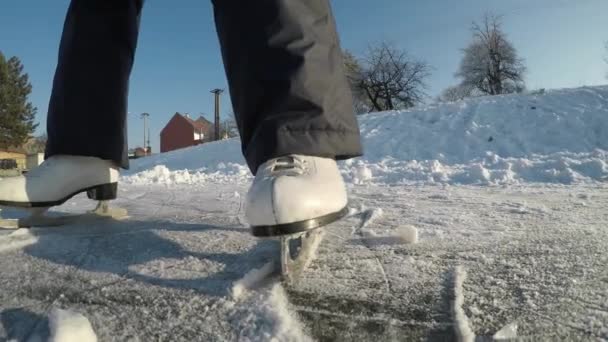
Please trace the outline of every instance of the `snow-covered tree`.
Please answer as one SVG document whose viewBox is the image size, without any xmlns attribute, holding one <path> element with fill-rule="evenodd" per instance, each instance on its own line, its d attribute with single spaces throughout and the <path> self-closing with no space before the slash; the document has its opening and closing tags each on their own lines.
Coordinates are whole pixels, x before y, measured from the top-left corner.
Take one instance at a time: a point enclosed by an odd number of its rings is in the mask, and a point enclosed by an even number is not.
<svg viewBox="0 0 608 342">
<path fill-rule="evenodd" d="M 520 92 L 525 88 L 524 77 L 526 70 L 523 60 L 519 56 L 514 46 L 507 38 L 506 34 L 502 29 L 500 17 L 486 13 L 481 24 L 474 22 L 472 28 L 473 40 L 463 51 L 464 55 L 455 77 L 461 78 L 461 86 L 476 90 L 483 94 L 492 95 Z"/>
<path fill-rule="evenodd" d="M 439 102 L 450 102 L 457 101 L 473 96 L 473 88 L 461 85 L 454 85 L 456 86 L 451 86 L 443 90 L 439 96 L 438 99 Z"/>
<path fill-rule="evenodd" d="M 430 66 L 424 61 L 416 60 L 403 51 L 398 49 L 385 41 L 370 47 L 364 57 L 358 63 L 359 67 L 358 72 L 353 74 L 355 78 L 350 81 L 356 92 L 365 95 L 365 104 L 371 106 L 371 110 L 378 111 L 409 108 L 422 102 L 426 96 L 427 79 L 430 75 Z"/>
</svg>

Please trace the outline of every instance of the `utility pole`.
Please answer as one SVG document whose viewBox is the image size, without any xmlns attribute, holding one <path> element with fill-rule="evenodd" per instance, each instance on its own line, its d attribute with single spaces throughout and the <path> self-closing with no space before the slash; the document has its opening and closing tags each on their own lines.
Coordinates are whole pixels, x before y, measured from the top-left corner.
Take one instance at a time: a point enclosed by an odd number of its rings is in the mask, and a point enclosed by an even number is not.
<svg viewBox="0 0 608 342">
<path fill-rule="evenodd" d="M 150 115 L 149 113 L 142 113 L 141 116 L 143 118 L 144 122 L 144 144 L 143 148 L 144 148 L 145 155 L 148 155 L 148 147 L 147 147 L 149 144 L 149 130 L 147 121 Z"/>
<path fill-rule="evenodd" d="M 215 131 L 214 140 L 220 140 L 220 98 L 221 92 L 222 94 L 224 90 L 220 89 L 214 89 L 210 91 L 215 95 Z"/>
</svg>

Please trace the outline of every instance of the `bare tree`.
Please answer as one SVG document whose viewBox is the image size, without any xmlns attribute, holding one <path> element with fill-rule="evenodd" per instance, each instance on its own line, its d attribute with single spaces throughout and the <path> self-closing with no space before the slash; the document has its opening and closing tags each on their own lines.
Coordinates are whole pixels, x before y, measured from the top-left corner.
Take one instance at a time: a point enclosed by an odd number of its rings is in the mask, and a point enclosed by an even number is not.
<svg viewBox="0 0 608 342">
<path fill-rule="evenodd" d="M 472 27 L 473 41 L 463 51 L 464 55 L 457 73 L 456 77 L 462 78 L 461 85 L 475 89 L 484 94 L 495 95 L 522 91 L 525 87 L 523 78 L 526 71 L 523 59 L 519 58 L 516 50 L 512 43 L 508 41 L 501 24 L 500 17 L 490 14 L 486 14 L 481 25 L 474 23 Z"/>
<path fill-rule="evenodd" d="M 365 92 L 359 87 L 362 77 L 363 70 L 360 63 L 354 55 L 349 50 L 343 50 L 343 56 L 344 66 L 347 78 L 352 92 L 355 111 L 356 114 L 363 114 L 368 113 L 372 110 L 372 106 Z"/>
<path fill-rule="evenodd" d="M 421 103 L 427 95 L 425 91 L 427 87 L 426 80 L 430 75 L 430 66 L 425 62 L 413 59 L 406 53 L 385 42 L 371 46 L 360 63 L 360 73 L 355 73 L 354 86 L 355 92 L 359 92 L 365 95 L 367 104 L 371 105 L 371 110 L 380 111 L 409 108 Z"/>
<path fill-rule="evenodd" d="M 27 153 L 29 154 L 38 153 L 44 153 L 45 151 L 47 140 L 48 139 L 46 133 L 45 133 L 38 136 L 32 138 L 29 142 L 25 144 L 24 148 L 25 148 Z"/>
<path fill-rule="evenodd" d="M 226 118 L 221 122 L 220 132 L 220 136 L 223 138 L 233 138 L 239 136 L 239 134 L 234 112 L 231 111 L 226 114 Z"/>
</svg>

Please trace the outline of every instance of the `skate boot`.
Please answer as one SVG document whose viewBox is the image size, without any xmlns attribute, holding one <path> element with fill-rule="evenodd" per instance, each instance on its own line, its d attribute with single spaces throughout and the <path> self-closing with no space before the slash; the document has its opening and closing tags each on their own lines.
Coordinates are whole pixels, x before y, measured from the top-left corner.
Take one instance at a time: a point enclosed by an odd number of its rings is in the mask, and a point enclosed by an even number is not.
<svg viewBox="0 0 608 342">
<path fill-rule="evenodd" d="M 118 169 L 112 162 L 92 157 L 57 155 L 47 159 L 42 164 L 25 175 L 17 177 L 11 177 L 0 180 L 0 206 L 39 208 L 57 206 L 62 204 L 79 193 L 86 192 L 89 198 L 101 201 L 116 199 L 117 185 L 119 173 Z"/>
<path fill-rule="evenodd" d="M 247 195 L 246 204 L 246 216 L 254 236 L 263 237 L 281 236 L 306 232 L 333 222 L 343 217 L 348 212 L 347 205 L 347 194 L 345 185 L 335 160 L 330 158 L 296 155 L 290 155 L 269 160 L 259 167 L 252 185 Z"/>
</svg>

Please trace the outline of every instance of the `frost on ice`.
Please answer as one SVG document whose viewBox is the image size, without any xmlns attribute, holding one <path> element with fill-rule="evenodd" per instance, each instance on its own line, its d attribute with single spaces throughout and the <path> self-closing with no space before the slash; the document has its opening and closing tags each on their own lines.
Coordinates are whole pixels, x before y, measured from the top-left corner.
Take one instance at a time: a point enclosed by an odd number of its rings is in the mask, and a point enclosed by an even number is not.
<svg viewBox="0 0 608 342">
<path fill-rule="evenodd" d="M 300 322 L 290 306 L 289 300 L 283 287 L 278 283 L 274 283 L 252 292 L 247 297 L 241 296 L 242 301 L 235 308 L 231 316 L 235 323 L 239 337 L 239 341 L 254 342 L 265 342 L 269 341 L 274 342 L 311 342 L 313 341 L 305 332 L 302 322 Z"/>
<path fill-rule="evenodd" d="M 22 228 L 17 230 L 16 230 L 9 234 L 0 236 L 0 253 L 7 252 L 20 249 L 30 245 L 34 244 L 38 241 L 38 237 L 32 234 L 30 229 Z"/>
<path fill-rule="evenodd" d="M 238 300 L 243 296 L 247 290 L 252 288 L 258 285 L 261 281 L 265 279 L 273 273 L 275 269 L 275 265 L 273 262 L 269 262 L 259 269 L 255 269 L 247 273 L 243 278 L 239 280 L 233 285 L 232 291 L 233 299 Z"/>
<path fill-rule="evenodd" d="M 463 284 L 466 278 L 466 272 L 462 266 L 457 266 L 454 272 L 454 295 L 453 310 L 456 333 L 459 342 L 473 342 L 475 339 L 475 335 L 470 326 L 470 322 L 464 310 L 464 293 Z"/>
</svg>

